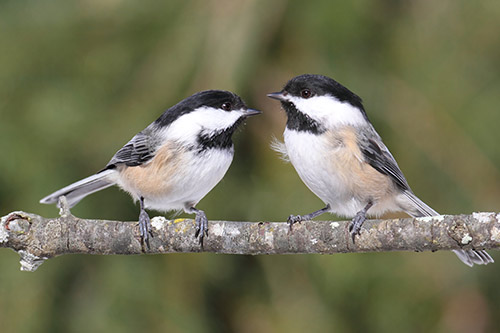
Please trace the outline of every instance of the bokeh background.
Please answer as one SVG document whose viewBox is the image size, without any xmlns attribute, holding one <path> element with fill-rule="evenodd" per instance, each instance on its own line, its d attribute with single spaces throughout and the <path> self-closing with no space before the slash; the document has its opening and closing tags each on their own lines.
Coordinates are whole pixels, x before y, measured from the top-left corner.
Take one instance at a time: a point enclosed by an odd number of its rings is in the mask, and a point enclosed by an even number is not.
<svg viewBox="0 0 500 333">
<path fill-rule="evenodd" d="M 284 221 L 289 214 L 305 213 L 321 208 L 323 203 L 307 190 L 290 165 L 283 163 L 268 146 L 273 136 L 280 138 L 286 119 L 277 102 L 266 98 L 266 93 L 279 90 L 290 77 L 305 73 L 321 73 L 335 78 L 361 96 L 372 121 L 398 161 L 414 191 L 438 211 L 450 214 L 500 210 L 500 2 L 488 1 L 284 1 L 198 1 L 57 0 L 51 1 L 0 1 L 0 216 L 17 209 L 55 217 L 56 207 L 40 205 L 38 200 L 52 191 L 100 170 L 121 146 L 173 104 L 199 90 L 224 89 L 237 92 L 252 107 L 265 111 L 235 135 L 236 154 L 233 164 L 223 181 L 198 205 L 213 219 L 260 221 Z M 500 324 L 500 255 L 492 253 L 498 264 L 469 269 L 449 252 L 270 256 L 238 256 L 203 254 L 140 256 L 64 256 L 47 261 L 36 273 L 19 272 L 18 254 L 5 249 L 0 250 L 0 331 L 5 332 L 127 332 L 150 331 L 179 332 L 425 332 L 496 332 Z M 88 197 L 72 210 L 76 216 L 130 221 L 137 220 L 138 209 L 126 194 L 113 188 Z"/>
</svg>

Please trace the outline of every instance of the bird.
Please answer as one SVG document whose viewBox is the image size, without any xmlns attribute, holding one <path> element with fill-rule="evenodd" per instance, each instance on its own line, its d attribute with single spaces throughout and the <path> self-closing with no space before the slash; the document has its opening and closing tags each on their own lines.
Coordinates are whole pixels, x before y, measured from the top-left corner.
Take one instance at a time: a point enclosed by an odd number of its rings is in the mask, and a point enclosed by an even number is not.
<svg viewBox="0 0 500 333">
<path fill-rule="evenodd" d="M 150 219 L 146 209 L 150 209 L 164 212 L 184 210 L 185 213 L 194 214 L 196 224 L 195 235 L 203 247 L 203 237 L 208 234 L 208 220 L 204 211 L 196 208 L 197 203 L 216 186 L 226 173 L 232 161 L 234 153 L 232 135 L 248 116 L 258 115 L 261 111 L 249 108 L 239 96 L 232 92 L 220 90 L 209 90 L 196 93 L 164 111 L 160 117 L 136 135 L 120 149 L 114 155 L 104 168 L 95 174 L 67 186 L 41 199 L 40 204 L 56 204 L 61 196 L 65 196 L 69 208 L 73 207 L 86 196 L 114 185 L 129 193 L 140 204 L 139 223 L 141 242 L 149 247 L 149 238 L 153 236 Z"/>
<path fill-rule="evenodd" d="M 268 94 L 267 96 L 280 101 L 287 117 L 286 128 L 283 135 L 285 143 L 277 141 L 271 146 L 290 161 L 301 179 L 310 190 L 326 204 L 324 208 L 306 215 L 289 215 L 288 222 L 291 227 L 294 223 L 312 219 L 327 212 L 352 219 L 349 225 L 350 234 L 354 243 L 356 235 L 360 234 L 361 228 L 368 215 L 379 216 L 386 212 L 395 211 L 402 211 L 413 217 L 435 216 L 440 215 L 416 196 L 413 192 L 394 158 L 369 120 L 361 98 L 330 77 L 314 74 L 303 74 L 290 79 L 281 91 Z M 454 250 L 455 254 L 468 266 L 493 263 L 491 256 L 485 250 Z"/>
</svg>

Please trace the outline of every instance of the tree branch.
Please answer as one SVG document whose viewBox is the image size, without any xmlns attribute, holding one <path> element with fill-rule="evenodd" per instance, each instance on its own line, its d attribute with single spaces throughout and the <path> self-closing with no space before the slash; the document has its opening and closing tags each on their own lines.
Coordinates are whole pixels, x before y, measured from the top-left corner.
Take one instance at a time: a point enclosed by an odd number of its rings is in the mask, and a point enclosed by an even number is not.
<svg viewBox="0 0 500 333">
<path fill-rule="evenodd" d="M 77 253 L 109 255 L 114 254 L 142 254 L 202 252 L 255 255 L 260 254 L 278 254 L 311 253 L 327 254 L 356 252 L 407 251 L 428 251 L 462 249 L 498 249 L 500 245 L 500 213 L 476 213 L 465 215 L 366 221 L 354 244 L 347 229 L 349 221 L 340 222 L 324 221 L 309 221 L 294 225 L 291 231 L 286 223 L 274 222 L 245 222 L 209 221 L 209 237 L 205 238 L 203 250 L 194 236 L 196 223 L 190 219 L 167 220 L 163 217 L 153 217 L 152 222 L 154 236 L 150 242 L 150 248 L 145 249 L 141 245 L 137 223 L 131 222 L 80 219 L 70 214 L 68 210 L 62 209 L 60 218 L 45 218 L 34 214 L 18 211 L 1 218 L 0 233 L 0 247 L 10 248 L 21 254 L 21 270 L 34 271 L 45 260 L 59 255 Z"/>
</svg>

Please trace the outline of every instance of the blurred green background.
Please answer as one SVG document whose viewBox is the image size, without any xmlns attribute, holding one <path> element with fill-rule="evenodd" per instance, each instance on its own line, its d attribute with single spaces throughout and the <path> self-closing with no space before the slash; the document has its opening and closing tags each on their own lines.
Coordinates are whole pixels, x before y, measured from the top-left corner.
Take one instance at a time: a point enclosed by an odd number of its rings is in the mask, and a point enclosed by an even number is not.
<svg viewBox="0 0 500 333">
<path fill-rule="evenodd" d="M 500 1 L 438 1 L 182 1 L 61 0 L 55 1 L 0 1 L 0 216 L 17 209 L 55 217 L 56 207 L 37 204 L 40 197 L 100 170 L 121 146 L 173 104 L 201 89 L 226 89 L 238 93 L 252 107 L 265 111 L 263 115 L 251 119 L 235 136 L 235 161 L 223 181 L 198 205 L 212 219 L 263 221 L 284 221 L 289 214 L 307 213 L 322 207 L 322 202 L 306 189 L 290 165 L 284 164 L 268 146 L 273 136 L 280 138 L 286 119 L 277 102 L 266 98 L 266 93 L 279 90 L 290 77 L 305 73 L 319 73 L 335 78 L 362 97 L 371 120 L 395 156 L 414 191 L 438 211 L 450 214 L 500 210 L 500 34 Z M 5 249 L 0 250 L 0 331 L 5 332 L 129 332 L 148 331 L 181 332 L 424 332 L 496 332 L 500 324 L 500 257 L 492 253 L 498 264 L 470 269 L 449 252 L 271 256 L 238 256 L 203 254 L 140 256 L 64 256 L 47 261 L 36 273 L 19 272 L 18 254 Z M 114 187 L 86 198 L 72 211 L 76 216 L 129 221 L 137 220 L 138 209 L 127 195 Z"/>
</svg>

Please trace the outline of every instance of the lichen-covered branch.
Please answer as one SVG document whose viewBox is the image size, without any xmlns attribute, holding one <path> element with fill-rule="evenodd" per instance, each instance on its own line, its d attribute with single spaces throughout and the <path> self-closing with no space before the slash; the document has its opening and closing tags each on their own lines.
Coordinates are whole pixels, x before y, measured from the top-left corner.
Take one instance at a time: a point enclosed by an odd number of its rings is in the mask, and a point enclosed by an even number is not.
<svg viewBox="0 0 500 333">
<path fill-rule="evenodd" d="M 72 215 L 66 210 L 62 210 L 60 218 L 46 218 L 33 214 L 22 212 L 14 212 L 1 218 L 0 229 L 0 247 L 13 249 L 21 255 L 21 270 L 33 271 L 46 259 L 65 254 L 77 253 L 109 255 L 114 254 L 122 254 L 208 252 L 231 254 L 279 254 L 312 253 L 328 254 L 353 252 L 408 251 L 429 251 L 459 249 L 496 249 L 500 247 L 500 213 L 476 213 L 465 215 L 366 221 L 356 242 L 352 242 L 348 229 L 348 222 L 310 221 L 294 225 L 292 230 L 284 222 L 245 222 L 209 221 L 209 235 L 205 240 L 202 249 L 195 236 L 195 222 L 190 219 L 167 220 L 163 217 L 152 218 L 154 236 L 151 240 L 149 249 L 141 246 L 137 222 L 127 222 L 81 219 Z"/>
</svg>

